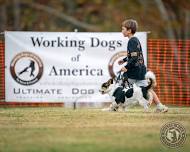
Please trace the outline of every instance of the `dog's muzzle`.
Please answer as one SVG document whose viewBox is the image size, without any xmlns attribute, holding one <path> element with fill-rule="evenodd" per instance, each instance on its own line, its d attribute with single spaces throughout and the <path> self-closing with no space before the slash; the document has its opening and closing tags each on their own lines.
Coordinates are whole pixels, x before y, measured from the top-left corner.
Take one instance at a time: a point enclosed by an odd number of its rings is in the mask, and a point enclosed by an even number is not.
<svg viewBox="0 0 190 152">
<path fill-rule="evenodd" d="M 105 94 L 106 92 L 102 90 L 100 90 L 98 91 L 102 94 Z"/>
</svg>

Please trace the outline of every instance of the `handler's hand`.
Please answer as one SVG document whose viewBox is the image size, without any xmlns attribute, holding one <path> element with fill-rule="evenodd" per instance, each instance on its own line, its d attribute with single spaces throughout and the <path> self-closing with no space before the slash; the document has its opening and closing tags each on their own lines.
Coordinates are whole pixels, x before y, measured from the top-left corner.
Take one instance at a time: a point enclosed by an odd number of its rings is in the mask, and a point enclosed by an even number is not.
<svg viewBox="0 0 190 152">
<path fill-rule="evenodd" d="M 123 72 L 127 72 L 127 69 L 124 67 L 122 67 L 121 70 Z"/>
<path fill-rule="evenodd" d="M 118 63 L 120 65 L 124 63 L 124 61 L 123 60 L 119 60 Z"/>
</svg>

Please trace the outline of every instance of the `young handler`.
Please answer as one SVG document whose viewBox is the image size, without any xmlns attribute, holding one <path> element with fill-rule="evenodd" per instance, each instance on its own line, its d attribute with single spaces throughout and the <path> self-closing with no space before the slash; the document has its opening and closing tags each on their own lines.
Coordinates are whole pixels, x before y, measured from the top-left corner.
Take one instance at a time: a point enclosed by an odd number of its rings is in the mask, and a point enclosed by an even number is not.
<svg viewBox="0 0 190 152">
<path fill-rule="evenodd" d="M 146 86 L 148 85 L 146 79 L 145 81 L 146 68 L 144 64 L 144 60 L 141 46 L 140 42 L 137 37 L 134 36 L 135 32 L 136 33 L 138 26 L 137 21 L 133 20 L 134 19 L 131 19 L 123 21 L 122 26 L 122 33 L 124 37 L 128 37 L 129 39 L 127 48 L 128 54 L 129 55 L 125 58 L 119 61 L 118 62 L 119 65 L 124 64 L 122 63 L 127 62 L 126 66 L 125 66 L 120 70 L 124 72 L 124 77 L 128 78 L 128 82 L 131 84 L 135 83 L 136 85 L 141 86 Z M 156 112 L 167 112 L 169 108 L 162 104 L 155 92 L 152 90 L 151 92 L 153 96 L 153 100 L 157 106 Z"/>
</svg>

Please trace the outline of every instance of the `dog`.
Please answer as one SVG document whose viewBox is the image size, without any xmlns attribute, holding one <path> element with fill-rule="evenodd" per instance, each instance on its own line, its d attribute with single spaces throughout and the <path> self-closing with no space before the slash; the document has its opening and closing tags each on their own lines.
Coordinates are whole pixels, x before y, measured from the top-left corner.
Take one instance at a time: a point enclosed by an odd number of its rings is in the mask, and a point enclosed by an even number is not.
<svg viewBox="0 0 190 152">
<path fill-rule="evenodd" d="M 109 108 L 106 108 L 102 110 L 105 111 L 118 111 L 119 106 L 121 105 L 122 109 L 125 111 L 127 111 L 129 107 L 139 104 L 140 105 L 144 108 L 145 111 L 148 111 L 148 109 L 150 102 L 152 99 L 153 98 L 150 92 L 150 90 L 154 88 L 156 85 L 156 78 L 155 74 L 151 71 L 148 71 L 145 76 L 145 78 L 148 82 L 148 86 L 144 87 L 145 86 L 140 86 L 140 87 L 135 84 L 133 84 L 132 88 L 128 88 L 121 86 L 121 84 L 116 82 L 115 78 L 112 78 L 110 79 L 106 82 L 102 84 L 100 90 L 99 90 L 101 94 L 105 94 L 107 93 L 111 98 L 112 103 Z"/>
</svg>

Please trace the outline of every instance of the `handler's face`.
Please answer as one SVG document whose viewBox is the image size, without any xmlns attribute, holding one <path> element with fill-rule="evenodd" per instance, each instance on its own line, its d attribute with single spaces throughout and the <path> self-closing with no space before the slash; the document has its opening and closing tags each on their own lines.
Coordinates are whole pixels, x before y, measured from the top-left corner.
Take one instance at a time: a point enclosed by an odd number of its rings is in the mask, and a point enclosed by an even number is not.
<svg viewBox="0 0 190 152">
<path fill-rule="evenodd" d="M 122 33 L 124 37 L 127 37 L 129 33 L 127 29 L 127 28 L 122 26 Z"/>
</svg>

